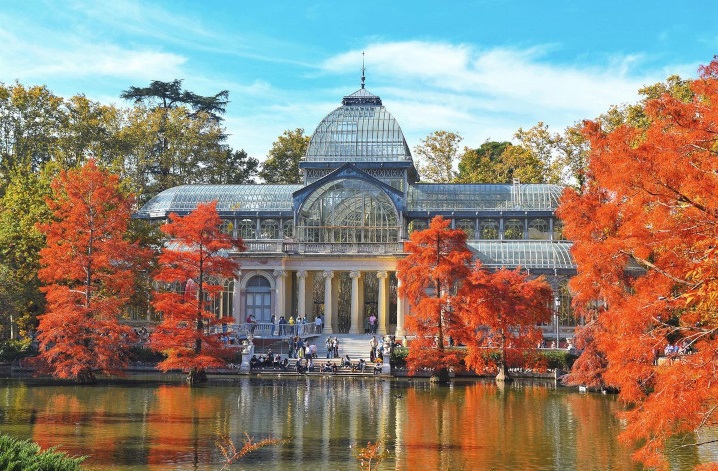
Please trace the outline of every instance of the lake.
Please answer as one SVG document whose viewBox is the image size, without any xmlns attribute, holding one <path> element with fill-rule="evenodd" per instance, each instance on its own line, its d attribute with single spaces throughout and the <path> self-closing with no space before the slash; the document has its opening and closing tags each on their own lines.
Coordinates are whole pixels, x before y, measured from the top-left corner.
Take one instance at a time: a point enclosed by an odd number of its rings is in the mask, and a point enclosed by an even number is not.
<svg viewBox="0 0 718 471">
<path fill-rule="evenodd" d="M 135 375 L 121 382 L 111 382 L 90 386 L 59 385 L 35 380 L 0 379 L 0 432 L 35 441 L 45 447 L 56 446 L 72 455 L 89 455 L 83 466 L 92 470 L 220 470 L 224 463 L 218 442 L 227 437 L 241 447 L 245 433 L 257 440 L 270 437 L 287 440 L 253 452 L 227 469 L 299 471 L 359 470 L 354 453 L 370 441 L 384 440 L 390 453 L 380 469 L 405 470 L 617 470 L 642 469 L 630 460 L 631 450 L 617 441 L 621 423 L 613 416 L 620 406 L 615 396 L 577 392 L 546 381 L 517 381 L 500 388 L 492 381 L 457 381 L 451 386 L 435 386 L 424 380 L 291 376 L 269 378 L 241 377 L 214 378 L 209 384 L 191 388 L 181 383 L 181 376 Z M 673 470 L 691 469 L 701 459 L 694 450 L 686 448 L 671 457 Z"/>
</svg>

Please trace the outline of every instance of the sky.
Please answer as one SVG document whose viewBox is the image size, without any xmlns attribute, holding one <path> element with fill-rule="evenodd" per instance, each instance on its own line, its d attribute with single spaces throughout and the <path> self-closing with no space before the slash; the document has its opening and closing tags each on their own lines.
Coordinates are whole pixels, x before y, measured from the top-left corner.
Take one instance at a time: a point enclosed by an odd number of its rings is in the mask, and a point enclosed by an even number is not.
<svg viewBox="0 0 718 471">
<path fill-rule="evenodd" d="M 231 146 L 261 160 L 284 130 L 302 128 L 310 135 L 324 117 L 341 104 L 342 97 L 359 89 L 363 59 L 367 90 L 381 97 L 388 111 L 398 120 L 411 149 L 436 129 L 457 132 L 464 138 L 462 144 L 474 148 L 489 140 L 508 141 L 519 128 L 527 129 L 542 121 L 555 133 L 578 121 L 594 118 L 612 106 L 637 102 L 641 86 L 663 81 L 672 74 L 695 79 L 699 65 L 709 63 L 718 51 L 718 1 L 702 0 L 685 3 L 661 0 L 541 1 L 532 0 L 380 1 L 234 1 L 146 0 L 80 1 L 0 0 L 0 83 L 47 86 L 53 93 L 68 98 L 79 93 L 103 103 L 130 106 L 118 96 L 130 86 L 147 86 L 153 80 L 183 79 L 183 88 L 205 96 L 229 90 L 230 102 L 224 119 Z"/>
</svg>

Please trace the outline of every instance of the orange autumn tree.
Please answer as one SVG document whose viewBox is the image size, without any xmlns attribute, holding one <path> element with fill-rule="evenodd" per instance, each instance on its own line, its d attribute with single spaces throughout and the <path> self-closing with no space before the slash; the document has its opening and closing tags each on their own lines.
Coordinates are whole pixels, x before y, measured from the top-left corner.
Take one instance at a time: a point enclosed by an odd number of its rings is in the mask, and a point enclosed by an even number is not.
<svg viewBox="0 0 718 471">
<path fill-rule="evenodd" d="M 497 371 L 496 381 L 511 381 L 507 366 L 521 366 L 540 367 L 541 360 L 536 348 L 543 338 L 543 332 L 539 325 L 550 321 L 551 313 L 552 289 L 543 277 L 532 279 L 518 268 L 514 270 L 502 269 L 494 272 L 486 271 L 478 261 L 459 292 L 460 300 L 455 309 L 466 327 L 460 330 L 458 340 L 467 346 L 466 365 L 477 372 Z"/>
<path fill-rule="evenodd" d="M 221 293 L 222 285 L 207 283 L 210 278 L 226 279 L 233 278 L 240 264 L 225 254 L 230 250 L 244 250 L 242 240 L 233 240 L 220 229 L 222 222 L 216 210 L 216 201 L 208 204 L 201 204 L 189 215 L 181 217 L 173 213 L 169 216 L 170 222 L 161 227 L 170 239 L 169 245 L 162 252 L 159 259 L 160 269 L 154 280 L 164 283 L 165 289 L 154 293 L 153 307 L 162 314 L 162 320 L 151 336 L 151 348 L 166 354 L 166 359 L 157 365 L 160 370 L 180 369 L 189 373 L 187 380 L 191 383 L 206 381 L 206 368 L 224 366 L 227 352 L 217 335 L 210 332 L 211 327 L 220 323 L 232 322 L 231 318 L 224 317 L 218 320 L 209 308 L 212 299 Z"/>
<path fill-rule="evenodd" d="M 411 233 L 409 241 L 405 243 L 405 250 L 409 255 L 398 263 L 398 277 L 402 284 L 399 289 L 399 295 L 407 298 L 411 311 L 406 320 L 407 330 L 417 336 L 411 343 L 407 359 L 407 365 L 412 373 L 423 368 L 428 368 L 434 370 L 434 377 L 442 381 L 448 380 L 448 368 L 458 365 L 463 355 L 455 349 L 445 349 L 445 344 L 449 337 L 456 338 L 461 323 L 451 306 L 456 300 L 457 290 L 461 282 L 469 273 L 472 254 L 466 243 L 466 232 L 450 228 L 450 221 L 438 216 L 432 220 L 428 229 Z"/>
<path fill-rule="evenodd" d="M 558 211 L 565 224 L 565 235 L 574 242 L 573 252 L 579 272 L 570 282 L 576 309 L 591 321 L 597 367 L 602 369 L 602 381 L 619 389 L 621 398 L 629 407 L 624 415 L 627 425 L 621 437 L 641 445 L 634 456 L 649 467 L 667 469 L 667 438 L 679 434 L 694 433 L 696 447 L 704 440 L 703 433 L 718 426 L 718 336 L 718 178 L 718 58 L 700 69 L 700 78 L 689 82 L 693 97 L 676 98 L 666 94 L 642 105 L 647 119 L 639 125 L 624 124 L 607 133 L 596 123 L 586 123 L 584 131 L 591 145 L 586 184 L 579 192 L 567 190 Z M 658 358 L 668 344 L 680 350 L 674 358 Z M 581 375 L 590 375 L 590 368 L 584 368 Z"/>
<path fill-rule="evenodd" d="M 41 267 L 37 276 L 45 285 L 43 289 L 47 299 L 47 312 L 39 317 L 38 338 L 40 345 L 40 367 L 57 377 L 73 379 L 81 383 L 94 383 L 96 373 L 120 374 L 128 362 L 127 351 L 133 336 L 132 328 L 119 324 L 122 309 L 132 294 L 138 268 L 149 256 L 148 251 L 125 239 L 131 214 L 133 199 L 120 190 L 119 177 L 97 166 L 94 160 L 90 160 L 81 168 L 62 172 L 52 183 L 52 197 L 46 201 L 52 213 L 52 221 L 38 226 L 46 238 L 46 247 L 40 251 Z"/>
</svg>

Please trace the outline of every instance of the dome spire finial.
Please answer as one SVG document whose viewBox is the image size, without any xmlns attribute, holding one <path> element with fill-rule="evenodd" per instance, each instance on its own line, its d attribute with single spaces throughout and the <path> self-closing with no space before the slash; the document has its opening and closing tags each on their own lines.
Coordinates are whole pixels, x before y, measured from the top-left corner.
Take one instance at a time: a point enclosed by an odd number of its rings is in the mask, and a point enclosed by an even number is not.
<svg viewBox="0 0 718 471">
<path fill-rule="evenodd" d="M 363 52 L 362 52 L 362 68 L 361 85 L 361 89 L 364 89 L 365 87 L 365 70 L 364 57 L 365 53 Z"/>
</svg>

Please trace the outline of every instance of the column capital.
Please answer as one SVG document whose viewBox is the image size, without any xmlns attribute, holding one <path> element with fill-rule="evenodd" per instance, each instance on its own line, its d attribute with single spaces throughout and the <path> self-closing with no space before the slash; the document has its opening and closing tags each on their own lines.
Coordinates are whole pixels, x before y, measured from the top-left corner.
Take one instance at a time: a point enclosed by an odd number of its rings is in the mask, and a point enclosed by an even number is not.
<svg viewBox="0 0 718 471">
<path fill-rule="evenodd" d="M 273 272 L 273 276 L 276 278 L 285 277 L 287 274 L 288 273 L 284 270 L 274 270 Z"/>
<path fill-rule="evenodd" d="M 388 272 L 386 271 L 378 271 L 376 276 L 377 276 L 378 279 L 386 279 L 388 276 Z"/>
<path fill-rule="evenodd" d="M 325 278 L 333 278 L 334 274 L 334 272 L 330 270 L 326 270 L 322 272 L 322 276 Z"/>
<path fill-rule="evenodd" d="M 305 270 L 300 270 L 302 271 L 297 271 L 296 274 L 297 278 L 306 278 L 308 274 L 309 273 Z"/>
<path fill-rule="evenodd" d="M 353 279 L 359 278 L 362 276 L 362 272 L 360 271 L 350 271 L 349 276 Z"/>
</svg>

